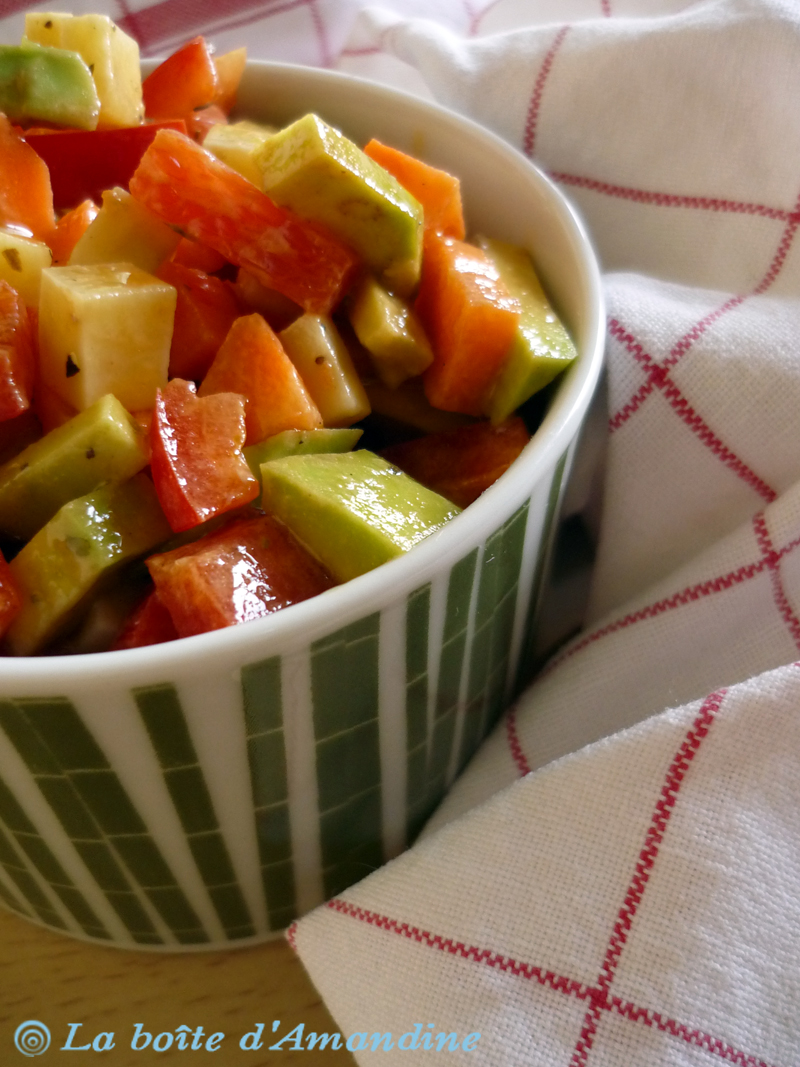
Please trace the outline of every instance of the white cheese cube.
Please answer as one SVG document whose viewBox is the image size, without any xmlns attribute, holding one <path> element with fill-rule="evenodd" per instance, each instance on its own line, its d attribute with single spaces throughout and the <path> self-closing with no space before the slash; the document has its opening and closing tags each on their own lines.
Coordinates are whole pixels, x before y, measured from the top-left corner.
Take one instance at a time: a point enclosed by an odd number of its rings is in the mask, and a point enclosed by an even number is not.
<svg viewBox="0 0 800 1067">
<path fill-rule="evenodd" d="M 18 292 L 27 307 L 38 308 L 41 272 L 52 264 L 52 254 L 47 244 L 14 233 L 9 230 L 0 229 L 0 279 L 4 280 Z"/>
<path fill-rule="evenodd" d="M 154 404 L 156 389 L 166 385 L 176 299 L 175 288 L 129 263 L 107 265 L 51 267 L 42 272 L 39 317 L 40 382 L 78 410 L 83 410 L 107 393 L 113 393 L 129 411 L 150 408 Z"/>
</svg>

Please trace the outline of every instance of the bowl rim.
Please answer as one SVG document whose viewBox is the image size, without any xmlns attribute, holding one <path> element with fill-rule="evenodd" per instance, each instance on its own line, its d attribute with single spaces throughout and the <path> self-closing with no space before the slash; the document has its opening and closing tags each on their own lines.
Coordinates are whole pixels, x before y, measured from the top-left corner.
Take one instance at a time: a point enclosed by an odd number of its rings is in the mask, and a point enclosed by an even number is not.
<svg viewBox="0 0 800 1067">
<path fill-rule="evenodd" d="M 498 527 L 492 516 L 499 508 L 509 516 L 528 498 L 538 479 L 537 472 L 551 469 L 577 436 L 602 371 L 605 341 L 605 308 L 600 269 L 586 226 L 576 208 L 546 174 L 519 150 L 484 126 L 450 108 L 394 87 L 344 72 L 266 60 L 248 59 L 244 78 L 276 76 L 324 85 L 350 85 L 423 115 L 431 114 L 445 119 L 514 165 L 525 168 L 575 246 L 584 274 L 583 281 L 589 297 L 584 347 L 575 363 L 565 372 L 559 387 L 531 441 L 509 470 L 472 505 L 441 529 L 428 536 L 410 552 L 312 598 L 265 617 L 235 626 L 140 648 L 89 653 L 0 658 L 0 684 L 6 691 L 10 685 L 23 685 L 28 691 L 52 689 L 56 675 L 67 684 L 90 678 L 98 681 L 170 670 L 174 675 L 185 673 L 199 657 L 204 665 L 234 656 L 239 664 L 281 654 L 301 637 L 304 644 L 385 608 L 448 569 L 464 555 L 464 545 L 481 541 Z M 145 73 L 157 65 L 158 59 L 142 60 Z"/>
</svg>

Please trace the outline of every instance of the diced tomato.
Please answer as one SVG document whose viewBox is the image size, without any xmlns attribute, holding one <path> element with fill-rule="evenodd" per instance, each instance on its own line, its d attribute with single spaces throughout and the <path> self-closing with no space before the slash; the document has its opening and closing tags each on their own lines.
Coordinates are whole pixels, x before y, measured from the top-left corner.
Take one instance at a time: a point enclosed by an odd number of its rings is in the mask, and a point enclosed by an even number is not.
<svg viewBox="0 0 800 1067">
<path fill-rule="evenodd" d="M 146 117 L 150 119 L 165 119 L 183 117 L 198 108 L 205 107 L 214 102 L 217 95 L 217 75 L 209 46 L 201 35 L 184 45 L 171 55 L 144 79 L 142 89 Z"/>
<path fill-rule="evenodd" d="M 396 178 L 399 183 L 423 206 L 425 227 L 463 241 L 465 230 L 459 180 L 446 172 L 431 166 L 397 149 L 385 145 L 373 138 L 363 149 L 366 154 Z"/>
<path fill-rule="evenodd" d="M 331 587 L 333 582 L 320 565 L 279 522 L 270 516 L 235 520 L 221 529 L 183 547 L 150 557 L 146 562 L 161 600 L 167 608 L 180 636 L 188 636 L 252 620 L 316 595 Z"/>
<path fill-rule="evenodd" d="M 188 135 L 197 142 L 202 144 L 208 132 L 214 125 L 227 124 L 227 115 L 216 103 L 202 108 L 196 109 L 185 116 Z"/>
<path fill-rule="evenodd" d="M 19 227 L 38 240 L 46 240 L 55 226 L 54 199 L 48 167 L 4 115 L 0 114 L 0 227 Z"/>
<path fill-rule="evenodd" d="M 277 205 L 257 187 L 186 137 L 166 129 L 159 132 L 145 153 L 130 183 L 130 192 L 160 217 L 190 236 L 216 249 L 231 262 L 247 268 L 267 287 L 276 289 L 313 313 L 326 314 L 341 298 L 358 262 L 353 252 L 320 226 L 304 220 Z"/>
<path fill-rule="evenodd" d="M 422 276 L 416 307 L 434 350 L 434 362 L 423 375 L 426 396 L 432 405 L 444 410 L 479 416 L 483 414 L 487 396 L 506 359 L 519 323 L 520 309 L 518 301 L 510 296 L 493 263 L 481 249 L 427 230 L 424 241 Z"/>
<path fill-rule="evenodd" d="M 284 350 L 279 339 L 260 314 L 239 317 L 234 323 L 198 391 L 200 398 L 214 393 L 234 392 L 246 396 L 246 444 L 252 444 L 288 429 L 308 430 L 322 427 L 323 420 L 296 369 Z"/>
<path fill-rule="evenodd" d="M 32 324 L 27 310 L 19 294 L 6 282 L 0 279 L 0 421 L 14 418 L 29 408 L 32 400 L 35 375 L 35 351 Z"/>
<path fill-rule="evenodd" d="M 92 199 L 86 199 L 76 207 L 64 214 L 49 237 L 47 242 L 53 254 L 53 266 L 66 265 L 75 246 L 80 238 L 97 215 L 99 208 Z"/>
<path fill-rule="evenodd" d="M 0 552 L 0 638 L 5 634 L 22 606 L 22 599 L 14 580 L 10 567 Z"/>
<path fill-rule="evenodd" d="M 170 354 L 169 373 L 173 377 L 199 381 L 204 377 L 236 318 L 242 313 L 232 285 L 220 279 L 173 261 L 163 263 L 157 272 L 159 278 L 175 286 L 177 297 Z"/>
<path fill-rule="evenodd" d="M 126 188 L 145 150 L 160 129 L 169 129 L 185 133 L 187 127 L 181 118 L 131 127 L 90 131 L 66 130 L 25 133 L 25 141 L 46 164 L 49 170 L 54 206 L 59 210 L 73 207 L 88 198 L 99 201 L 104 190 L 117 186 Z"/>
<path fill-rule="evenodd" d="M 217 77 L 217 94 L 215 102 L 226 114 L 230 113 L 235 105 L 240 82 L 245 70 L 247 58 L 247 51 L 245 46 L 223 54 L 213 59 Z"/>
<path fill-rule="evenodd" d="M 112 650 L 142 647 L 177 639 L 178 635 L 171 617 L 154 589 L 135 610 L 112 646 Z"/>
<path fill-rule="evenodd" d="M 496 426 L 482 422 L 444 432 L 429 435 L 390 446 L 381 453 L 385 458 L 416 480 L 464 509 L 502 475 L 520 454 L 531 438 L 521 417 L 515 416 Z"/>
<path fill-rule="evenodd" d="M 182 237 L 171 257 L 173 262 L 211 274 L 221 270 L 229 262 L 220 253 L 206 245 L 188 238 Z"/>
<path fill-rule="evenodd" d="M 197 397 L 193 383 L 175 378 L 162 391 L 158 389 L 151 431 L 151 469 L 154 483 L 161 505 L 173 531 L 179 532 L 253 500 L 259 493 L 258 481 L 252 475 L 241 451 L 245 438 L 244 398 L 235 394 L 215 394 L 201 399 Z"/>
</svg>

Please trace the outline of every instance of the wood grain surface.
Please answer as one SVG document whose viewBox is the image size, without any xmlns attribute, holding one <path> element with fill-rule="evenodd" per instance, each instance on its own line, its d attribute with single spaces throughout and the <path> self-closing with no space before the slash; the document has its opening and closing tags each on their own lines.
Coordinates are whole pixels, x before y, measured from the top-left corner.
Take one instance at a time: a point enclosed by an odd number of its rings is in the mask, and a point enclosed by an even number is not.
<svg viewBox="0 0 800 1067">
<path fill-rule="evenodd" d="M 302 1022 L 305 1033 L 335 1033 L 337 1028 L 295 954 L 282 939 L 235 951 L 170 954 L 134 952 L 90 945 L 43 929 L 0 909 L 0 1066 L 7 1067 L 25 1063 L 120 1067 L 144 1067 L 148 1064 L 214 1062 L 227 1067 L 281 1067 L 285 1064 L 306 1064 L 310 1067 L 353 1067 L 355 1060 L 347 1050 L 315 1049 L 299 1059 L 289 1042 L 279 1051 L 268 1051 L 268 1046 Z M 204 1030 L 205 1037 L 221 1031 L 225 1036 L 216 1052 L 180 1050 L 174 1042 L 167 1051 L 132 1050 L 131 1042 L 136 1022 L 155 1037 L 183 1025 Z M 52 1036 L 50 1049 L 35 1058 L 21 1054 L 14 1046 L 14 1031 L 26 1020 L 38 1020 L 49 1028 Z M 82 1023 L 71 1044 L 86 1045 L 102 1032 L 114 1032 L 114 1048 L 98 1054 L 92 1051 L 71 1052 L 63 1050 L 72 1023 Z M 259 1023 L 265 1023 L 261 1050 L 240 1050 L 239 1040 Z M 281 1020 L 273 1037 L 273 1020 Z"/>
</svg>

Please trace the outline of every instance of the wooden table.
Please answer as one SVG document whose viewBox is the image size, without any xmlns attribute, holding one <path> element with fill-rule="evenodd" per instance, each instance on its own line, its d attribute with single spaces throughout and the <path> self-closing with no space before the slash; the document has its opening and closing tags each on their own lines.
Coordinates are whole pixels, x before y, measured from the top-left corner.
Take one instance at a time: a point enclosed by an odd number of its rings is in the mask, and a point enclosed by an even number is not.
<svg viewBox="0 0 800 1067">
<path fill-rule="evenodd" d="M 142 1067 L 153 1062 L 170 1064 L 212 1060 L 224 1067 L 258 1067 L 305 1063 L 312 1067 L 350 1067 L 356 1063 L 348 1051 L 317 1050 L 299 1060 L 288 1042 L 279 1052 L 266 1047 L 301 1023 L 309 1031 L 334 1033 L 338 1030 L 299 961 L 283 939 L 247 949 L 212 953 L 164 954 L 124 951 L 87 944 L 40 928 L 0 909 L 0 1065 L 54 1064 L 90 1067 L 94 1062 L 115 1067 Z M 136 1022 L 155 1037 L 180 1026 L 203 1027 L 205 1038 L 219 1031 L 226 1035 L 216 1052 L 180 1050 L 174 1042 L 167 1051 L 132 1050 L 131 1040 Z M 28 1020 L 39 1020 L 52 1031 L 51 1048 L 35 1058 L 20 1054 L 12 1043 L 17 1026 Z M 102 1032 L 113 1031 L 115 1047 L 96 1058 L 91 1050 L 74 1054 L 61 1050 L 70 1032 L 70 1023 L 83 1023 L 71 1043 L 86 1046 Z M 264 1022 L 263 1045 L 257 1052 L 239 1049 L 240 1037 Z M 281 1020 L 275 1037 L 271 1037 L 272 1020 Z"/>
</svg>

